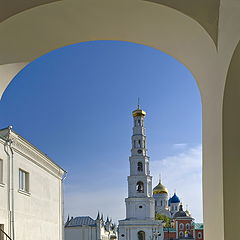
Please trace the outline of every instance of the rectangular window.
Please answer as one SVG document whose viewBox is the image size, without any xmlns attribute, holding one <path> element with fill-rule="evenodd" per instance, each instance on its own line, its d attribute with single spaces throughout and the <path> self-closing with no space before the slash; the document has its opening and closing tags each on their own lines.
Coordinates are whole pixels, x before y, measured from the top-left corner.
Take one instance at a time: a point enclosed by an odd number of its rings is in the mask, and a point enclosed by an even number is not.
<svg viewBox="0 0 240 240">
<path fill-rule="evenodd" d="M 3 183 L 3 160 L 0 159 L 0 183 Z"/>
<path fill-rule="evenodd" d="M 29 192 L 29 173 L 21 169 L 19 169 L 19 190 L 26 192 Z"/>
</svg>

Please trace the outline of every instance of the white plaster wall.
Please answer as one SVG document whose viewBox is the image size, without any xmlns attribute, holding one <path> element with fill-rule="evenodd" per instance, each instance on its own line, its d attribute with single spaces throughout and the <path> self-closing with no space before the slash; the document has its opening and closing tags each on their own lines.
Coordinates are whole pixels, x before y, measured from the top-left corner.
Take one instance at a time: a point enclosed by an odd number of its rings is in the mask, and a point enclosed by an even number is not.
<svg viewBox="0 0 240 240">
<path fill-rule="evenodd" d="M 97 240 L 96 229 L 96 227 L 84 226 L 80 227 L 68 227 L 64 229 L 64 234 L 65 240 Z"/>
<path fill-rule="evenodd" d="M 134 221 L 120 221 L 119 228 L 119 235 L 118 239 L 121 240 L 138 240 L 138 232 L 140 231 L 144 231 L 145 233 L 146 240 L 152 239 L 161 240 L 163 239 L 163 229 L 161 224 L 159 222 L 157 225 L 156 221 L 151 221 L 144 223 L 146 224 L 141 225 L 141 223 L 136 221 L 134 225 Z M 162 235 L 156 238 L 152 238 L 153 234 L 153 232 L 158 232 Z"/>
<path fill-rule="evenodd" d="M 4 224 L 4 231 L 9 231 L 9 222 L 8 213 L 9 215 L 8 208 L 9 204 L 8 203 L 8 188 L 9 190 L 8 178 L 7 174 L 8 170 L 8 160 L 4 151 L 4 147 L 3 143 L 4 143 L 0 138 L 0 159 L 3 160 L 3 184 L 0 184 L 0 224 Z"/>
<path fill-rule="evenodd" d="M 45 240 L 49 239 L 54 240 L 61 240 L 63 236 L 62 231 L 62 183 L 61 178 L 48 171 L 39 164 L 39 166 L 27 156 L 15 149 L 14 150 L 13 161 L 14 203 L 14 212 L 15 240 Z M 6 179 L 9 175 L 7 169 L 7 161 L 8 159 L 3 147 L 3 142 L 0 142 L 0 158 L 4 160 L 4 181 L 5 185 L 0 187 L 0 224 L 6 225 L 5 230 L 9 234 L 8 224 L 9 220 L 8 204 L 8 196 L 7 192 L 8 188 L 7 179 Z M 19 167 L 29 173 L 29 181 L 30 187 L 29 194 L 19 192 Z"/>
</svg>

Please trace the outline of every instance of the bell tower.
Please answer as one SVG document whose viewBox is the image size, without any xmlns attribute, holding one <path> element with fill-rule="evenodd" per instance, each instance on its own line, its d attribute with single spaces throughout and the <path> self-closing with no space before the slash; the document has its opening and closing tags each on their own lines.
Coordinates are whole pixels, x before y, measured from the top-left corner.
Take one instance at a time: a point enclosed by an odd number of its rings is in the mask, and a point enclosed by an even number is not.
<svg viewBox="0 0 240 240">
<path fill-rule="evenodd" d="M 125 200 L 126 206 L 126 219 L 122 220 L 119 220 L 119 240 L 146 240 L 150 239 L 163 240 L 164 236 L 163 229 L 162 220 L 155 220 L 155 201 L 153 197 L 152 188 L 152 176 L 150 175 L 149 164 L 149 158 L 147 155 L 147 148 L 146 135 L 144 125 L 144 121 L 146 114 L 138 105 L 138 108 L 132 112 L 133 120 L 133 132 L 131 140 L 132 140 L 131 155 L 129 158 L 130 168 L 130 173 L 128 177 L 128 196 Z"/>
<path fill-rule="evenodd" d="M 132 141 L 131 156 L 129 157 L 130 167 L 130 174 L 128 177 L 128 198 L 125 199 L 126 205 L 126 219 L 136 219 L 141 220 L 150 219 L 154 219 L 154 200 L 152 194 L 152 176 L 150 176 L 149 163 L 149 158 L 147 155 L 147 150 L 146 137 L 144 125 L 144 120 L 147 113 L 142 110 L 138 107 L 136 110 L 132 112 L 133 118 L 133 130 Z"/>
</svg>

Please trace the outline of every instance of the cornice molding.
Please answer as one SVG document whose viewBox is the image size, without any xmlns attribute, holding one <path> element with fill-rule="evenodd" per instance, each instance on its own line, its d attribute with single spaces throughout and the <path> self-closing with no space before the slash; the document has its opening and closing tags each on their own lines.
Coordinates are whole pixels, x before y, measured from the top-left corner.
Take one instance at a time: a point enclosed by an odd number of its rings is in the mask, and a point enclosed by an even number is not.
<svg viewBox="0 0 240 240">
<path fill-rule="evenodd" d="M 61 179 L 62 179 L 65 172 L 61 167 L 56 164 L 50 159 L 36 148 L 16 134 L 12 132 L 11 131 L 10 138 L 12 142 L 12 146 L 13 150 L 17 152 L 19 154 L 27 158 L 40 167 L 44 169 L 53 175 Z"/>
</svg>

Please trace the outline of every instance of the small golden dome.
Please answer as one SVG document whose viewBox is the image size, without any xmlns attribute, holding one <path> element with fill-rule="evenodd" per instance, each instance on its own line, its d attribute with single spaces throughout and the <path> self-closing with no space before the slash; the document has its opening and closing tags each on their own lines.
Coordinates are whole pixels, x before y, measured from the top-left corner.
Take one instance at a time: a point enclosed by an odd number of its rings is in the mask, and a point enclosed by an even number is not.
<svg viewBox="0 0 240 240">
<path fill-rule="evenodd" d="M 132 114 L 134 117 L 141 116 L 145 116 L 146 114 L 146 112 L 140 109 L 137 109 L 133 111 Z"/>
<path fill-rule="evenodd" d="M 155 188 L 154 186 L 153 193 L 154 194 L 168 194 L 168 190 L 165 186 L 161 184 L 161 182 L 159 182 L 159 183 Z"/>
</svg>

